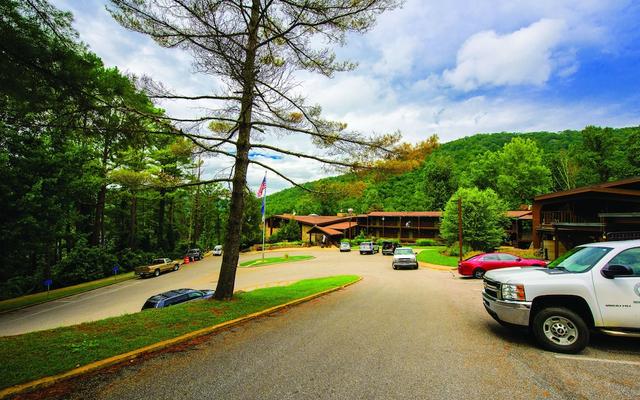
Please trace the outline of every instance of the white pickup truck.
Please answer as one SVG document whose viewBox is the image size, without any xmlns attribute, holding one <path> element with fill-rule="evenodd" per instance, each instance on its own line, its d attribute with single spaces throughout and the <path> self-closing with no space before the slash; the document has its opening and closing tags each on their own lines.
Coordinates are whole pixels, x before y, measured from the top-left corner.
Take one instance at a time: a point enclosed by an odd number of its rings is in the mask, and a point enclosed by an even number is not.
<svg viewBox="0 0 640 400">
<path fill-rule="evenodd" d="M 595 243 L 578 246 L 550 264 L 548 268 L 511 268 L 489 271 L 484 276 L 483 302 L 488 313 L 502 325 L 528 327 L 540 345 L 548 350 L 567 353 L 576 353 L 588 346 L 590 330 L 598 330 L 606 334 L 617 336 L 640 337 L 640 240 Z"/>
</svg>

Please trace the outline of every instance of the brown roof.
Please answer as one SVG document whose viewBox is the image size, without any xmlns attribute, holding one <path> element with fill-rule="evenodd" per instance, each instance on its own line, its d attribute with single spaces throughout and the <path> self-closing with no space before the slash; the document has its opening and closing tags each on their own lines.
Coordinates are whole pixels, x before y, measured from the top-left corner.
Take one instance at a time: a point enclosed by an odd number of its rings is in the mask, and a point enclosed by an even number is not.
<svg viewBox="0 0 640 400">
<path fill-rule="evenodd" d="M 528 215 L 532 215 L 532 211 L 528 210 L 518 210 L 516 211 L 507 211 L 507 216 L 510 218 L 526 219 L 527 218 L 522 218 Z"/>
<path fill-rule="evenodd" d="M 327 227 L 319 226 L 316 225 L 309 230 L 310 233 L 312 233 L 316 230 L 318 230 L 321 232 L 330 236 L 343 235 L 343 232 L 333 229 Z"/>
<path fill-rule="evenodd" d="M 372 212 L 368 214 L 369 216 L 380 217 L 438 217 L 442 217 L 442 211 L 411 211 L 409 212 Z"/>
<path fill-rule="evenodd" d="M 640 196 L 640 191 L 620 188 L 617 187 L 640 183 L 640 176 L 638 177 L 634 177 L 612 182 L 607 182 L 595 185 L 581 187 L 570 190 L 555 192 L 537 196 L 535 198 L 536 201 L 581 194 L 590 192 L 610 194 L 614 194 L 636 196 Z"/>
<path fill-rule="evenodd" d="M 326 216 L 304 216 L 288 214 L 283 214 L 273 216 L 285 219 L 295 220 L 306 225 L 322 225 L 322 226 L 347 220 L 349 219 L 348 217 Z"/>
<path fill-rule="evenodd" d="M 350 223 L 351 222 L 346 221 L 324 226 L 327 228 L 339 230 L 343 230 L 351 228 L 358 226 L 357 222 L 354 221 Z"/>
</svg>

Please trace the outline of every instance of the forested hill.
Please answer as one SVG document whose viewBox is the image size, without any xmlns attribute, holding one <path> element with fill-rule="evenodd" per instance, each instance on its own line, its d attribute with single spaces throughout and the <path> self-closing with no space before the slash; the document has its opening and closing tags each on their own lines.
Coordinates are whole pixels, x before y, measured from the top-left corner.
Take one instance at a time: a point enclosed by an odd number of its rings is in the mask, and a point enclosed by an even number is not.
<svg viewBox="0 0 640 400">
<path fill-rule="evenodd" d="M 472 186 L 503 191 L 506 202 L 515 207 L 520 203 L 530 202 L 534 195 L 555 190 L 564 190 L 579 186 L 623 178 L 640 174 L 640 127 L 616 128 L 588 127 L 581 131 L 546 132 L 477 134 L 442 144 L 415 170 L 378 181 L 371 176 L 342 175 L 307 183 L 303 186 L 325 193 L 321 195 L 307 192 L 299 188 L 289 188 L 268 196 L 268 214 L 294 212 L 301 214 L 332 214 L 352 207 L 355 212 L 415 210 L 440 210 L 456 189 L 462 186 Z M 529 185 L 534 191 L 519 197 L 510 197 L 509 190 L 511 184 L 515 192 L 519 185 Z M 503 149 L 515 138 L 520 138 L 519 144 Z M 503 184 L 498 188 L 498 176 Z M 531 176 L 536 181 L 530 183 Z"/>
</svg>

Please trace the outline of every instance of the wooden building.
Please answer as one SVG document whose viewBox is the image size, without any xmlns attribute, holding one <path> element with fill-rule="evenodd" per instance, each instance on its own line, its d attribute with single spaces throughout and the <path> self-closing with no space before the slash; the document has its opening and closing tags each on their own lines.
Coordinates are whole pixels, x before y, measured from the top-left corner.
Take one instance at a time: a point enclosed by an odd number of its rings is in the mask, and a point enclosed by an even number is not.
<svg viewBox="0 0 640 400">
<path fill-rule="evenodd" d="M 397 239 L 402 242 L 414 242 L 418 239 L 434 239 L 439 236 L 440 220 L 442 216 L 442 212 L 438 211 L 421 211 L 417 212 L 372 212 L 364 216 L 360 217 L 358 222 L 367 235 L 382 238 L 392 238 Z"/>
<path fill-rule="evenodd" d="M 542 195 L 536 197 L 532 208 L 533 234 L 533 244 L 536 249 L 543 249 L 546 258 L 553 259 L 570 249 L 578 245 L 591 242 L 611 240 L 640 239 L 640 176 L 623 180 Z"/>
<path fill-rule="evenodd" d="M 506 230 L 505 229 L 506 238 L 505 242 L 513 247 L 526 248 L 530 247 L 532 240 L 532 220 L 533 218 L 531 210 L 519 210 L 515 211 L 507 211 L 507 216 L 509 219 L 510 223 Z"/>
<path fill-rule="evenodd" d="M 328 245 L 337 243 L 343 238 L 351 238 L 356 236 L 359 232 L 358 215 L 348 216 L 349 215 L 328 216 L 310 215 L 302 216 L 291 214 L 281 214 L 272 216 L 266 219 L 266 230 L 265 235 L 267 239 L 277 232 L 284 224 L 292 220 L 297 222 L 300 226 L 301 236 L 300 240 L 307 241 L 310 243 L 319 244 L 323 243 L 323 235 L 324 237 L 324 243 Z"/>
</svg>

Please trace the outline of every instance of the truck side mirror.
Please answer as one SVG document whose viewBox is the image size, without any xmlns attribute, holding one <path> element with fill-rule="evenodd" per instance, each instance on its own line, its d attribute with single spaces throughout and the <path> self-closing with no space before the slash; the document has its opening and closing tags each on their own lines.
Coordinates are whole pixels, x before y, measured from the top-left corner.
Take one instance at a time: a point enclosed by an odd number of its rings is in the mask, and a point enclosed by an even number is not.
<svg viewBox="0 0 640 400">
<path fill-rule="evenodd" d="M 615 264 L 611 265 L 606 265 L 603 269 L 602 267 L 601 273 L 604 277 L 608 279 L 612 279 L 618 276 L 629 276 L 634 275 L 633 270 L 629 267 L 624 265 Z"/>
</svg>

